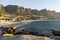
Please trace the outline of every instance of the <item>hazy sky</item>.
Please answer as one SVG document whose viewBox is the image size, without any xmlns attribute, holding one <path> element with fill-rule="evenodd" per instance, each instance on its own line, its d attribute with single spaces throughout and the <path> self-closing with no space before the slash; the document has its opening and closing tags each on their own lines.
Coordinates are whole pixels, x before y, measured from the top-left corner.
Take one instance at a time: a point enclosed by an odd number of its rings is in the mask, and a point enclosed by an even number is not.
<svg viewBox="0 0 60 40">
<path fill-rule="evenodd" d="M 10 4 L 15 5 L 22 6 L 26 8 L 39 9 L 43 9 L 44 8 L 52 10 L 60 11 L 60 0 L 0 0 L 0 4 L 4 5 L 5 6 Z"/>
</svg>

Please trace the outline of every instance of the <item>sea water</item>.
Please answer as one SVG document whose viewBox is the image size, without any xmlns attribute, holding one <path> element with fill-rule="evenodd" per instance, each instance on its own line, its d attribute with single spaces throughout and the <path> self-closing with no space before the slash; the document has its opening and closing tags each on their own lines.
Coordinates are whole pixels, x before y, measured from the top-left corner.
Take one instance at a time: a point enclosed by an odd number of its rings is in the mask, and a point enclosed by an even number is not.
<svg viewBox="0 0 60 40">
<path fill-rule="evenodd" d="M 18 26 L 19 30 L 21 28 L 25 28 L 27 30 L 37 30 L 39 32 L 43 31 L 44 32 L 45 31 L 46 33 L 46 31 L 51 29 L 56 30 L 60 30 L 60 21 L 56 21 L 58 20 L 54 21 L 35 21 L 22 25 Z M 0 40 L 23 40 L 23 37 L 21 36 L 7 37 L 1 37 L 0 35 Z"/>
</svg>

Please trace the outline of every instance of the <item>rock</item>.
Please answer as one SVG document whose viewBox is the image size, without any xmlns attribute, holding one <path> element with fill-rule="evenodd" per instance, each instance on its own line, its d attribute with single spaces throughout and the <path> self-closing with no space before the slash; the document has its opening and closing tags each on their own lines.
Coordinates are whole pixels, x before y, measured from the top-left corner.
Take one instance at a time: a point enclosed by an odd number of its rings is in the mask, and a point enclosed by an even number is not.
<svg viewBox="0 0 60 40">
<path fill-rule="evenodd" d="M 60 36 L 60 30 L 52 30 L 52 33 L 56 36 Z"/>
<path fill-rule="evenodd" d="M 10 13 L 15 13 L 17 11 L 17 7 L 19 6 L 13 5 L 7 5 L 5 8 L 6 11 Z M 11 10 L 12 10 L 12 11 L 11 12 Z"/>
<path fill-rule="evenodd" d="M 3 36 L 8 37 L 15 36 L 12 34 L 3 34 Z"/>
<path fill-rule="evenodd" d="M 45 37 L 40 36 L 28 35 L 14 35 L 16 36 L 8 37 L 1 37 L 0 39 L 3 40 L 55 40 L 56 39 L 57 40 L 58 38 L 57 39 L 52 37 L 53 38 L 47 37 L 43 36 Z"/>
<path fill-rule="evenodd" d="M 30 30 L 28 34 L 35 35 L 38 33 L 36 30 Z"/>
<path fill-rule="evenodd" d="M 22 35 L 23 39 L 24 40 L 53 40 L 48 37 L 37 36 L 29 35 Z"/>
</svg>

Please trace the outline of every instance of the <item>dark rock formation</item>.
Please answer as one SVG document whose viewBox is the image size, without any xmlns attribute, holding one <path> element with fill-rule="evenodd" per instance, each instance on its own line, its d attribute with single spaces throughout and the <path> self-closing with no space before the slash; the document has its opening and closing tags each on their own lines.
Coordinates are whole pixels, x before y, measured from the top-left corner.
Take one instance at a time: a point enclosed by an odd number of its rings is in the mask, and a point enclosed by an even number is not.
<svg viewBox="0 0 60 40">
<path fill-rule="evenodd" d="M 60 30 L 51 30 L 54 35 L 56 36 L 60 36 Z"/>
<path fill-rule="evenodd" d="M 37 34 L 37 31 L 35 30 L 30 30 L 28 34 L 35 35 Z"/>
<path fill-rule="evenodd" d="M 6 12 L 11 13 L 15 13 L 17 10 L 18 6 L 14 5 L 15 6 L 11 5 L 7 5 L 5 8 Z"/>
</svg>

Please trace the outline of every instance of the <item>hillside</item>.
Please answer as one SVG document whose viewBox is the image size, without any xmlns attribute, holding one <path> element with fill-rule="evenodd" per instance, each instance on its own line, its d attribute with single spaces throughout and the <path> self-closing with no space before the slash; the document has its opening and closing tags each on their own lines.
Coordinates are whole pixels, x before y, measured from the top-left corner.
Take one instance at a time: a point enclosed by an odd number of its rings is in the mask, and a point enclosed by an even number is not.
<svg viewBox="0 0 60 40">
<path fill-rule="evenodd" d="M 20 7 L 16 5 L 10 5 L 4 6 L 0 4 L 0 16 L 9 15 L 11 15 L 11 18 L 13 18 L 17 16 L 22 16 L 24 20 L 24 18 L 26 18 L 30 20 L 31 19 L 35 20 L 36 19 L 41 19 L 45 20 L 52 19 L 60 19 L 60 12 L 56 12 L 55 10 L 49 11 L 51 10 L 43 9 L 40 10 L 28 8 Z"/>
</svg>

